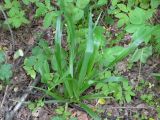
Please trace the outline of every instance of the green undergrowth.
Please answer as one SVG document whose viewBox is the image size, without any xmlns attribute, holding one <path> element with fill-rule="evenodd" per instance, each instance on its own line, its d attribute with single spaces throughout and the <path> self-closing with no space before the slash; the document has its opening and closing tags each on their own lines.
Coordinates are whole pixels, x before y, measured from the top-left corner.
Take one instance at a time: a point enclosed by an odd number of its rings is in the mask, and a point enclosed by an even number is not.
<svg viewBox="0 0 160 120">
<path fill-rule="evenodd" d="M 91 10 L 88 17 L 88 27 L 84 26 L 83 29 L 87 32 L 79 33 L 82 29 L 77 29 L 73 20 L 69 15 L 69 12 L 65 9 L 67 8 L 61 0 L 59 3 L 61 9 L 61 13 L 64 17 L 64 20 L 62 22 L 60 15 L 56 21 L 56 31 L 54 43 L 54 46 L 49 46 L 44 40 L 40 40 L 38 44 L 32 51 L 32 56 L 26 58 L 24 64 L 24 68 L 28 74 L 34 79 L 38 72 L 41 76 L 41 82 L 47 85 L 47 89 L 36 87 L 35 88 L 44 92 L 48 95 L 57 100 L 64 101 L 69 104 L 77 104 L 85 110 L 92 117 L 96 119 L 100 119 L 100 117 L 89 107 L 82 102 L 85 100 L 89 100 L 103 98 L 109 98 L 114 97 L 116 100 L 124 102 L 131 102 L 131 97 L 135 95 L 127 79 L 121 76 L 115 76 L 111 74 L 106 75 L 114 65 L 121 60 L 127 56 L 140 45 L 144 41 L 141 38 L 136 40 L 132 43 L 126 48 L 117 46 L 111 49 L 105 50 L 103 38 L 103 30 L 97 33 L 97 30 L 104 29 L 97 25 L 99 19 L 93 24 Z M 66 41 L 67 43 L 67 51 L 62 46 L 62 32 L 64 24 L 67 31 Z M 96 86 L 96 90 L 91 93 L 85 92 L 93 86 Z M 114 53 L 115 49 L 120 49 L 116 54 Z"/>
<path fill-rule="evenodd" d="M 154 21 L 160 2 L 159 0 L 97 0 L 93 1 L 89 0 L 60 0 L 56 1 L 46 0 L 24 0 L 20 1 L 14 0 L 4 0 L 0 6 L 2 10 L 4 10 L 8 19 L 0 24 L 3 29 L 8 22 L 12 28 L 17 29 L 22 26 L 33 23 L 28 15 L 34 7 L 33 18 L 35 20 L 43 19 L 42 28 L 45 29 L 51 28 L 55 29 L 55 36 L 51 47 L 46 40 L 40 38 L 35 46 L 31 51 L 31 55 L 25 58 L 23 67 L 28 75 L 34 80 L 39 73 L 41 77 L 41 83 L 45 86 L 41 87 L 33 86 L 36 89 L 44 92 L 46 96 L 50 96 L 54 102 L 65 103 L 67 107 L 64 109 L 62 108 L 58 111 L 60 115 L 64 115 L 63 117 L 69 116 L 66 110 L 69 104 L 74 104 L 79 106 L 87 112 L 93 119 L 101 119 L 99 115 L 88 105 L 84 104 L 84 101 L 99 100 L 104 100 L 109 99 L 114 100 L 122 104 L 131 102 L 133 97 L 136 95 L 135 91 L 130 81 L 122 75 L 115 74 L 116 66 L 119 62 L 128 57 L 128 62 L 132 65 L 138 62 L 140 66 L 143 66 L 151 55 L 160 53 L 160 27 L 159 23 Z M 11 66 L 5 62 L 4 54 L 0 51 L 0 72 L 0 80 L 9 80 L 12 74 L 11 71 Z M 149 104 L 154 97 L 149 94 L 145 94 L 139 98 Z M 33 109 L 44 105 L 42 99 L 46 102 L 45 97 L 43 97 L 36 105 L 30 104 L 28 108 Z M 152 75 L 159 79 L 159 73 L 153 73 Z M 130 39 L 126 41 L 124 39 L 125 35 L 129 35 Z M 113 31 L 109 31 L 110 26 L 113 30 Z M 142 71 L 140 67 L 138 71 Z M 61 43 L 65 43 L 65 48 L 64 45 Z M 116 30 L 114 31 L 114 26 Z"/>
<path fill-rule="evenodd" d="M 12 65 L 7 63 L 7 61 L 6 56 L 4 51 L 0 50 L 0 81 L 1 79 L 4 84 L 9 84 L 10 82 L 10 78 L 11 78 L 13 73 L 12 72 Z"/>
</svg>

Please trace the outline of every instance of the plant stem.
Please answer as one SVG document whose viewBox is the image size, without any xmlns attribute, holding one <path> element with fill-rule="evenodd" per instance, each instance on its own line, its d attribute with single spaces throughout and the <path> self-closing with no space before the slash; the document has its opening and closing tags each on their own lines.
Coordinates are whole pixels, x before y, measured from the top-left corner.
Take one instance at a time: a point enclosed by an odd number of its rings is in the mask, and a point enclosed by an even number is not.
<svg viewBox="0 0 160 120">
<path fill-rule="evenodd" d="M 3 99 L 1 103 L 0 109 L 1 108 L 2 109 L 4 102 L 6 99 L 6 97 L 9 85 L 7 85 L 5 91 Z"/>
<path fill-rule="evenodd" d="M 12 51 L 16 50 L 15 49 L 15 42 L 12 29 L 11 28 L 8 22 L 8 20 L 7 16 L 2 7 L 3 6 L 0 6 L 0 10 L 2 13 L 5 19 L 10 32 L 12 44 Z"/>
</svg>

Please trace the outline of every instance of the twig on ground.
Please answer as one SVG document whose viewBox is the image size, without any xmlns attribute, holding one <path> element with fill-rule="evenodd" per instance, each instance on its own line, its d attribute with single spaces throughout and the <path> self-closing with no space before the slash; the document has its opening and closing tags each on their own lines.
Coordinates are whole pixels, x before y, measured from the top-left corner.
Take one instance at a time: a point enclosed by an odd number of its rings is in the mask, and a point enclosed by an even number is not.
<svg viewBox="0 0 160 120">
<path fill-rule="evenodd" d="M 106 107 L 109 109 L 156 109 L 153 107 L 149 107 L 151 106 L 147 107 L 139 107 L 129 106 L 123 107 L 125 106 L 122 106 L 118 107 Z"/>
<path fill-rule="evenodd" d="M 11 28 L 8 22 L 8 20 L 7 16 L 2 7 L 3 6 L 0 6 L 0 10 L 2 13 L 6 21 L 8 27 L 11 35 L 12 47 L 12 51 L 16 50 L 15 49 L 15 42 L 12 29 Z"/>
<path fill-rule="evenodd" d="M 1 104 L 0 108 L 2 109 L 4 102 L 6 99 L 7 94 L 9 85 L 7 85 L 5 91 Z"/>
<path fill-rule="evenodd" d="M 24 102 L 27 98 L 30 93 L 33 89 L 34 88 L 29 86 L 27 92 L 28 90 L 28 92 L 24 94 L 21 98 L 19 103 L 17 103 L 17 104 L 13 109 L 13 110 L 6 113 L 5 120 L 13 120 L 13 118 L 16 112 L 20 109 Z M 35 79 L 31 86 L 36 86 L 40 80 L 40 75 L 38 75 Z"/>
</svg>

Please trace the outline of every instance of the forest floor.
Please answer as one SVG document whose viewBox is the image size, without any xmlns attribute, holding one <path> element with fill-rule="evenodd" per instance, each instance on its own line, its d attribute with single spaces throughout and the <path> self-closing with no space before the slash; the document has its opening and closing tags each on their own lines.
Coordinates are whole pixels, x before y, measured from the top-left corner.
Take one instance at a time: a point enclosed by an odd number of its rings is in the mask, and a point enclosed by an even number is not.
<svg viewBox="0 0 160 120">
<path fill-rule="evenodd" d="M 140 71 L 139 64 L 134 64 L 132 69 L 128 69 L 126 65 L 127 60 L 124 60 L 117 65 L 116 68 L 117 73 L 123 75 L 129 79 L 134 87 L 138 81 L 139 73 L 142 80 L 143 79 L 145 84 L 139 84 L 139 90 L 134 90 L 136 91 L 136 95 L 133 99 L 131 103 L 127 104 L 127 103 L 120 104 L 113 100 L 109 100 L 103 105 L 96 105 L 96 101 L 91 102 L 93 103 L 88 103 L 91 107 L 95 107 L 99 110 L 99 114 L 101 114 L 102 119 L 108 118 L 110 120 L 122 119 L 123 120 L 135 120 L 141 118 L 152 120 L 158 120 L 158 115 L 156 106 L 160 103 L 160 82 L 150 75 L 150 73 L 158 73 L 160 70 L 160 59 L 157 55 L 152 55 L 149 59 L 146 64 L 142 64 Z M 27 76 L 23 68 L 23 60 L 24 59 L 20 58 L 14 61 L 13 58 L 13 52 L 11 49 L 12 45 L 11 38 L 9 31 L 4 30 L 0 30 L 0 48 L 7 51 L 7 59 L 9 63 L 16 67 L 14 69 L 14 74 L 12 78 L 12 82 L 9 86 L 7 91 L 5 91 L 7 87 L 0 84 L 2 86 L 2 90 L 0 92 L 0 99 L 1 103 L 4 97 L 5 92 L 6 93 L 5 100 L 3 104 L 2 108 L 0 108 L 0 119 L 3 120 L 7 111 L 11 110 L 16 105 L 18 100 L 20 99 L 22 95 L 26 93 L 27 88 L 32 82 L 31 77 Z M 50 120 L 53 116 L 57 115 L 55 109 L 59 108 L 62 105 L 54 104 L 47 104 L 32 112 L 25 103 L 18 112 L 14 116 L 14 120 Z M 22 27 L 17 30 L 13 30 L 14 37 L 16 50 L 21 49 L 25 52 L 28 50 L 31 45 L 35 44 L 35 33 L 43 30 L 37 27 L 33 27 L 27 26 L 29 27 Z M 84 112 L 79 109 L 72 107 L 71 106 L 68 110 L 71 116 L 76 117 L 80 120 L 90 120 L 89 116 Z M 28 95 L 27 101 L 35 100 L 43 96 L 43 93 L 34 90 L 33 92 Z M 53 36 L 51 30 L 46 31 L 42 31 L 46 33 L 43 37 L 48 41 L 51 41 Z M 155 95 L 152 99 L 141 100 L 140 95 Z M 26 54 L 28 55 L 31 53 L 29 52 Z"/>
</svg>

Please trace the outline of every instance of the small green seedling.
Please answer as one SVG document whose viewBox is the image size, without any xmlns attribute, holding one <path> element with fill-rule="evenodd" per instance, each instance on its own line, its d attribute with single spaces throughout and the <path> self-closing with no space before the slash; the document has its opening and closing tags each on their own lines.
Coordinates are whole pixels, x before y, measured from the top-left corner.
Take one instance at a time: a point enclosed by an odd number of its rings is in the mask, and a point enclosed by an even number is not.
<svg viewBox="0 0 160 120">
<path fill-rule="evenodd" d="M 5 54 L 1 49 L 0 51 L 0 80 L 1 80 L 6 84 L 8 84 L 10 81 L 11 76 L 12 78 L 12 65 L 7 63 Z"/>
</svg>

